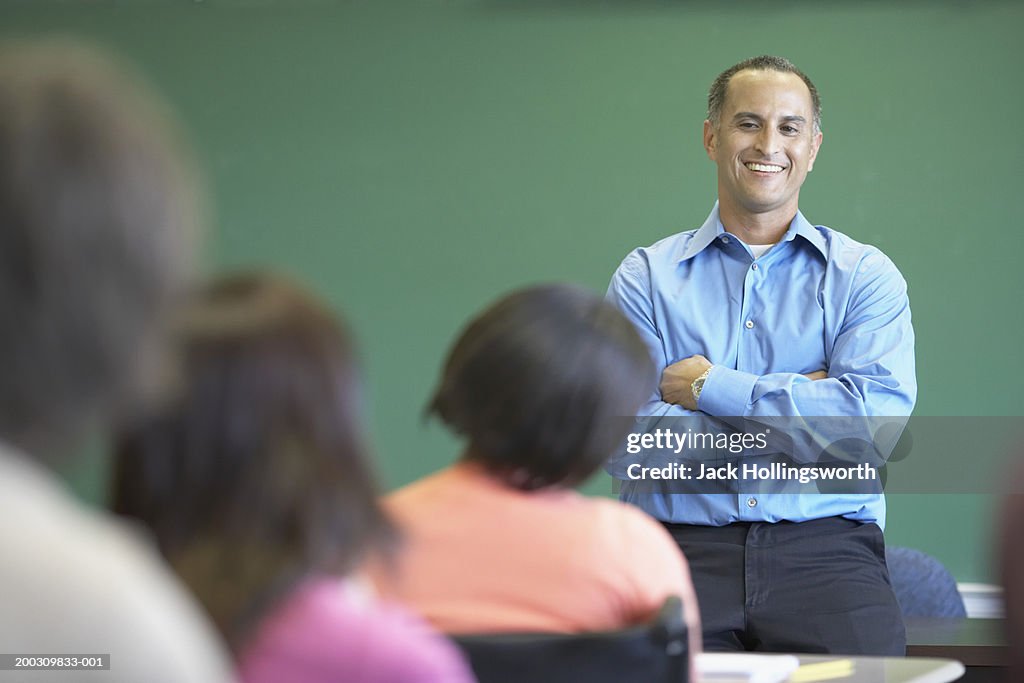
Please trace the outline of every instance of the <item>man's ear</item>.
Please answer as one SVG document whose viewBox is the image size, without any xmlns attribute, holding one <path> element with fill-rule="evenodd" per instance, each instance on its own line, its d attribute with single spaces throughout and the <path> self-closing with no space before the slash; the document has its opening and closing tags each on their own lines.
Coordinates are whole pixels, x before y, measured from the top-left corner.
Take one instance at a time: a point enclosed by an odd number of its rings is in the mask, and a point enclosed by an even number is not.
<svg viewBox="0 0 1024 683">
<path fill-rule="evenodd" d="M 703 128 L 703 141 L 704 147 L 709 158 L 713 161 L 715 160 L 715 153 L 717 145 L 717 131 L 714 126 L 709 120 L 705 120 Z"/>
<path fill-rule="evenodd" d="M 812 138 L 812 144 L 809 161 L 808 172 L 813 170 L 814 163 L 821 145 L 823 138 L 823 134 L 819 130 Z"/>
</svg>

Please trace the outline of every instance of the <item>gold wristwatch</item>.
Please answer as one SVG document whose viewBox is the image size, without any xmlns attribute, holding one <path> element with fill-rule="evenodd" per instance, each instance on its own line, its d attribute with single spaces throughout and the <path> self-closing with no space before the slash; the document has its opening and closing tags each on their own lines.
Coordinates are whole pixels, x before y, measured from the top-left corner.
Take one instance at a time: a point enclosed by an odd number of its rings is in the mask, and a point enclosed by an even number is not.
<svg viewBox="0 0 1024 683">
<path fill-rule="evenodd" d="M 692 382 L 691 389 L 695 404 L 698 402 L 706 380 L 713 366 L 708 368 Z"/>
</svg>

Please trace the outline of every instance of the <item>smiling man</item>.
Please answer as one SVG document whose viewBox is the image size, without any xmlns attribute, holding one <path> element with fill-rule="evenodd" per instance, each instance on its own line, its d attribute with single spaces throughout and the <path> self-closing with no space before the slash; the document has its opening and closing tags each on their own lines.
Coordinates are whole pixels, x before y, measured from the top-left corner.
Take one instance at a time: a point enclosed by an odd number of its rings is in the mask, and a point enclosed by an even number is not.
<svg viewBox="0 0 1024 683">
<path fill-rule="evenodd" d="M 671 236 L 628 255 L 613 276 L 608 295 L 639 327 L 662 374 L 660 387 L 641 411 L 661 425 L 712 424 L 723 430 L 750 420 L 839 415 L 855 424 L 880 416 L 909 416 L 915 401 L 914 340 L 905 280 L 882 252 L 829 228 L 812 224 L 798 211 L 799 193 L 822 145 L 820 97 L 810 79 L 786 59 L 764 55 L 739 63 L 718 75 L 710 90 L 702 141 L 717 169 L 718 201 L 702 227 Z M 688 557 L 701 608 L 706 650 L 750 650 L 902 655 L 906 644 L 902 622 L 884 561 L 885 502 L 880 490 L 867 493 L 684 493 L 671 481 L 639 482 L 626 480 L 620 496 L 664 522 Z"/>
</svg>

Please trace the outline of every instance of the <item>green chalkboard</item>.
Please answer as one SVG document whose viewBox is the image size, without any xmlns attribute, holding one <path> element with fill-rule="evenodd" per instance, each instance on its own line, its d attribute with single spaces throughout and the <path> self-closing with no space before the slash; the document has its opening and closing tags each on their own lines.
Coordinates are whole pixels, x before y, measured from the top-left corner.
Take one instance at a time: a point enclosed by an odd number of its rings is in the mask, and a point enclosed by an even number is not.
<svg viewBox="0 0 1024 683">
<path fill-rule="evenodd" d="M 366 375 L 368 420 L 388 488 L 407 482 L 451 461 L 459 445 L 438 427 L 421 424 L 420 413 L 444 351 L 465 318 L 504 290 L 540 280 L 573 280 L 603 291 L 614 268 L 629 249 L 701 223 L 714 201 L 715 179 L 700 139 L 706 89 L 717 72 L 742 58 L 767 52 L 786 55 L 813 76 L 823 96 L 825 144 L 802 196 L 807 217 L 879 246 L 898 264 L 908 281 L 918 338 L 919 415 L 1022 415 L 1019 295 L 1024 234 L 1020 213 L 1024 96 L 1019 71 L 1024 59 L 1024 5 L 1012 2 L 745 2 L 380 0 L 136 1 L 79 3 L 36 0 L 0 3 L 0 36 L 58 33 L 86 36 L 131 58 L 171 100 L 199 147 L 217 210 L 208 248 L 209 266 L 270 265 L 300 276 L 347 316 L 360 337 Z M 987 580 L 992 494 L 890 496 L 888 539 L 935 553 L 962 580 Z M 79 481 L 100 481 L 93 464 L 74 473 Z M 964 461 L 1001 457 L 1005 454 L 970 452 Z M 587 490 L 607 493 L 608 483 L 597 480 Z"/>
</svg>

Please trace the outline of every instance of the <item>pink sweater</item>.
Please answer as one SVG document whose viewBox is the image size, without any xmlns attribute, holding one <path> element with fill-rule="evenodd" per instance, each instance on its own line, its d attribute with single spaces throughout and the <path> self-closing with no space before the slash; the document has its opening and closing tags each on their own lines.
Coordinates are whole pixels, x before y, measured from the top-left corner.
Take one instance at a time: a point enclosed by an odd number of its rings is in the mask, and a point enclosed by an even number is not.
<svg viewBox="0 0 1024 683">
<path fill-rule="evenodd" d="M 239 672 L 242 683 L 335 683 L 339 681 L 358 681 L 365 683 L 470 683 L 474 680 L 456 648 L 417 619 L 395 606 L 378 602 L 350 581 L 328 578 L 310 580 L 298 588 L 261 623 L 254 638 L 239 658 Z"/>
</svg>

